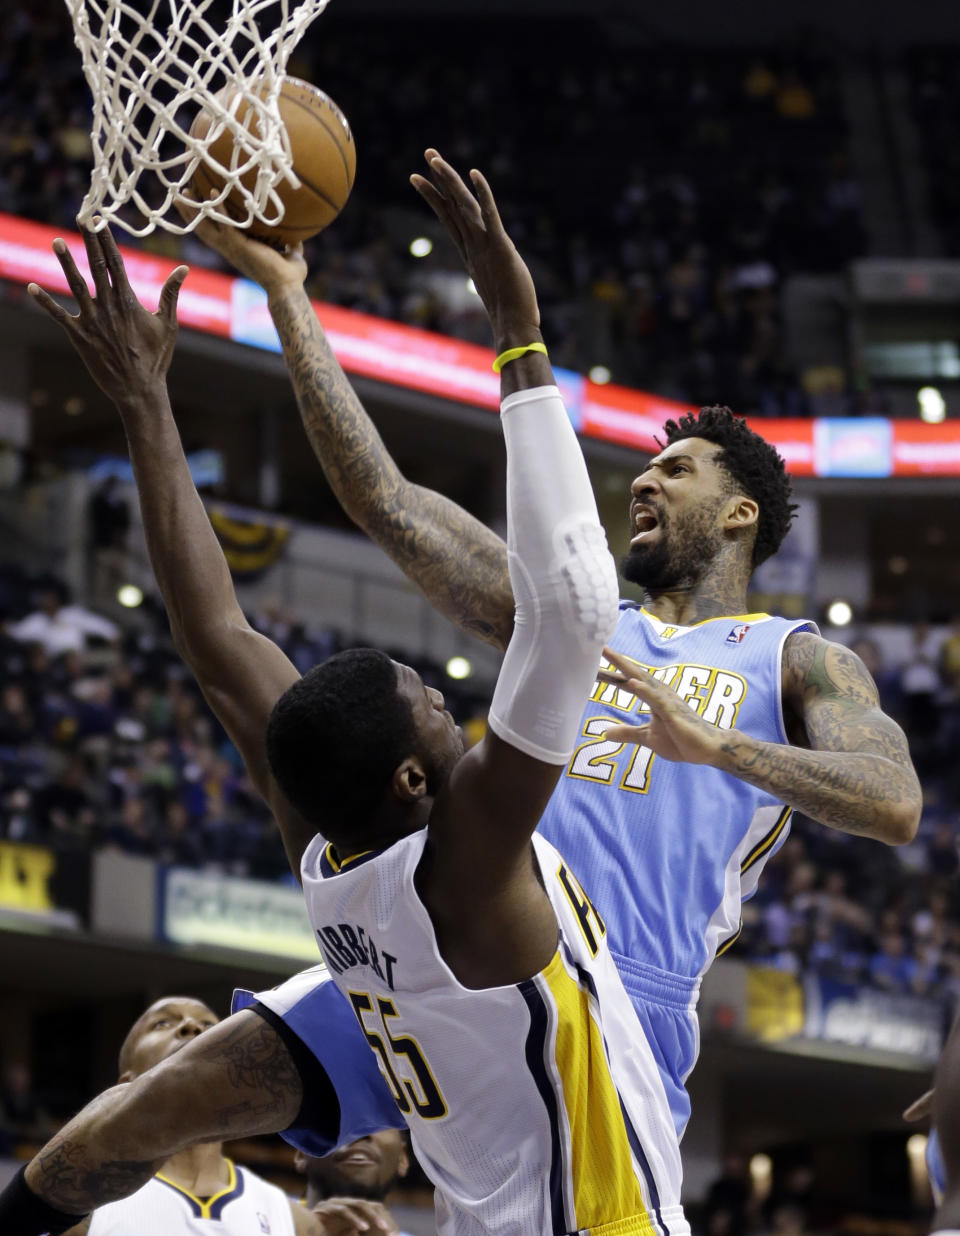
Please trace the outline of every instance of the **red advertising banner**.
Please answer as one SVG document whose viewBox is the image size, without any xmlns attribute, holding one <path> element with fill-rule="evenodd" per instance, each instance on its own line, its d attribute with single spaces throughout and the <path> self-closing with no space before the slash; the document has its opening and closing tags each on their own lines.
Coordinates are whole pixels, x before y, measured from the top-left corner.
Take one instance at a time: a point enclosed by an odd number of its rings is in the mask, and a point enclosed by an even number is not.
<svg viewBox="0 0 960 1236">
<path fill-rule="evenodd" d="M 84 276 L 89 280 L 89 268 L 83 243 L 77 234 L 60 232 L 46 225 L 0 214 L 0 277 L 21 283 L 35 282 L 52 291 L 68 291 L 66 280 L 51 246 L 54 239 L 62 235 Z M 230 337 L 230 290 L 235 280 L 227 275 L 195 268 L 181 292 L 179 300 L 179 317 L 182 324 L 205 332 Z M 131 284 L 136 293 L 151 310 L 156 308 L 163 282 L 177 263 L 171 259 L 123 247 L 122 251 Z"/>
<path fill-rule="evenodd" d="M 936 426 L 917 421 L 897 420 L 892 423 L 894 428 L 892 448 L 893 458 L 893 474 L 900 476 L 956 476 L 960 475 L 960 422 L 946 422 Z"/>
<path fill-rule="evenodd" d="M 886 421 L 881 418 L 749 419 L 749 425 L 779 449 L 792 473 L 801 476 L 872 477 L 897 476 L 960 476 L 960 424 L 927 425 L 919 421 Z M 350 373 L 483 408 L 496 409 L 499 404 L 499 378 L 492 371 L 493 350 L 324 303 L 313 304 L 342 366 Z M 573 423 L 581 434 L 648 453 L 658 450 L 656 440 L 665 421 L 695 410 L 690 406 L 649 393 L 613 385 L 599 385 L 571 372 L 556 373 Z M 263 291 L 250 281 L 195 267 L 180 293 L 179 314 L 182 325 L 268 350 L 280 351 Z M 0 278 L 22 283 L 34 281 L 53 291 L 69 290 L 50 244 L 59 233 L 48 226 L 0 213 Z M 121 247 L 133 290 L 151 309 L 156 306 L 162 285 L 175 260 Z M 90 277 L 83 244 L 76 233 L 63 234 L 85 277 Z"/>
</svg>

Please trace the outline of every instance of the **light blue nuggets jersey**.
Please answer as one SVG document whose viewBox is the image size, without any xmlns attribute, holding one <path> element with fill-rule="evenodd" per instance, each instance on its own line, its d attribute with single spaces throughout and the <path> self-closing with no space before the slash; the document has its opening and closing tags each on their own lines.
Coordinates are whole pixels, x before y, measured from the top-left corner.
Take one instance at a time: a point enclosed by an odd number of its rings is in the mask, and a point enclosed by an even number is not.
<svg viewBox="0 0 960 1236">
<path fill-rule="evenodd" d="M 611 947 L 629 992 L 651 969 L 659 980 L 696 980 L 739 933 L 742 901 L 754 893 L 762 866 L 787 838 L 790 813 L 774 797 L 734 777 L 706 766 L 665 761 L 644 748 L 604 740 L 603 730 L 612 718 L 625 723 L 641 719 L 646 706 L 622 689 L 598 683 L 583 714 L 581 739 L 546 809 L 539 831 L 569 858 L 590 897 L 605 917 Z M 624 602 L 611 646 L 675 688 L 704 719 L 722 728 L 737 728 L 761 740 L 786 744 L 781 707 L 781 655 L 786 636 L 797 630 L 817 631 L 811 623 L 756 614 L 717 618 L 689 627 L 668 626 L 632 602 Z"/>
</svg>

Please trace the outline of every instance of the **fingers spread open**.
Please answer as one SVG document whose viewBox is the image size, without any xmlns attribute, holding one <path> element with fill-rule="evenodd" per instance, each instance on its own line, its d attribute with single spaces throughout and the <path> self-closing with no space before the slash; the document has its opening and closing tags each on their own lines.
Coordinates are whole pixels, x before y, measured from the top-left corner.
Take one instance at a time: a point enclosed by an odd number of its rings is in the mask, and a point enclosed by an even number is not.
<svg viewBox="0 0 960 1236">
<path fill-rule="evenodd" d="M 71 314 L 54 300 L 47 292 L 34 283 L 29 283 L 27 287 L 27 291 L 40 307 L 46 311 L 54 320 L 67 329 L 73 329 L 79 319 Z"/>
<path fill-rule="evenodd" d="M 605 729 L 603 735 L 606 740 L 622 743 L 635 743 L 643 745 L 648 737 L 646 725 L 636 726 L 621 724 L 613 724 Z"/>
<path fill-rule="evenodd" d="M 451 208 L 450 203 L 434 185 L 424 177 L 414 173 L 410 178 L 411 184 L 432 209 L 451 237 L 462 259 L 466 258 L 464 239 L 455 213 Z"/>
<path fill-rule="evenodd" d="M 104 227 L 97 235 L 106 266 L 115 291 L 123 295 L 132 294 L 121 255 L 118 247 L 109 227 Z"/>
<path fill-rule="evenodd" d="M 496 203 L 489 185 L 482 173 L 475 169 L 470 174 L 485 225 L 488 231 L 505 234 Z"/>
<path fill-rule="evenodd" d="M 65 243 L 60 237 L 53 241 L 53 249 L 63 270 L 71 292 L 81 311 L 90 304 L 91 298 L 85 281 L 80 273 L 72 256 Z"/>
<path fill-rule="evenodd" d="M 160 293 L 157 315 L 170 325 L 175 325 L 177 320 L 177 302 L 181 287 L 189 272 L 189 267 L 180 264 L 167 278 Z"/>
<path fill-rule="evenodd" d="M 95 288 L 97 297 L 106 297 L 110 292 L 110 283 L 108 275 L 106 259 L 98 235 L 86 227 L 80 226 L 81 234 L 86 249 L 89 265 Z"/>
<path fill-rule="evenodd" d="M 429 161 L 430 174 L 434 183 L 453 205 L 467 220 L 479 227 L 483 227 L 483 219 L 479 203 L 458 174 L 441 156 L 437 156 Z"/>
</svg>

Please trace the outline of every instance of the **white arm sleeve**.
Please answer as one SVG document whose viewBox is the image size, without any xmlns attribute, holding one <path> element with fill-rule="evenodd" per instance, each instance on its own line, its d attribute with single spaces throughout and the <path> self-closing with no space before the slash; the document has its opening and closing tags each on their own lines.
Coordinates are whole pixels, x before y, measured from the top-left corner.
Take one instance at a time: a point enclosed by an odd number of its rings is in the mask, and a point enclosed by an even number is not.
<svg viewBox="0 0 960 1236">
<path fill-rule="evenodd" d="M 497 736 L 534 758 L 553 764 L 566 763 L 578 736 L 581 716 L 599 665 L 602 647 L 617 623 L 618 587 L 616 570 L 598 514 L 584 459 L 557 387 L 545 386 L 517 392 L 504 399 L 501 411 L 507 451 L 507 535 L 509 570 L 516 606 L 514 632 L 503 661 L 488 720 Z"/>
</svg>

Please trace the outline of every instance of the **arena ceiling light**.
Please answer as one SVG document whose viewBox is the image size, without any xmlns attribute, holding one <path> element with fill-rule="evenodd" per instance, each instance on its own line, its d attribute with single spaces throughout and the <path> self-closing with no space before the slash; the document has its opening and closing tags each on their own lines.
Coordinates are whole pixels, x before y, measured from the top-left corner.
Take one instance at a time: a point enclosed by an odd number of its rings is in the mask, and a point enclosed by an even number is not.
<svg viewBox="0 0 960 1236">
<path fill-rule="evenodd" d="M 465 657 L 458 655 L 450 658 L 446 664 L 446 673 L 451 679 L 458 680 L 462 680 L 470 677 L 473 671 L 472 663 Z"/>
<path fill-rule="evenodd" d="M 410 244 L 409 249 L 410 254 L 417 258 L 423 258 L 429 255 L 433 249 L 433 241 L 427 237 L 421 236 L 413 239 Z"/>
<path fill-rule="evenodd" d="M 126 608 L 135 608 L 141 605 L 144 599 L 143 591 L 137 586 L 133 584 L 125 584 L 118 589 L 117 596 L 117 601 Z"/>
<path fill-rule="evenodd" d="M 597 384 L 604 385 L 610 383 L 612 378 L 612 374 L 609 368 L 603 365 L 596 365 L 591 368 L 588 375 L 590 380 Z"/>
<path fill-rule="evenodd" d="M 853 609 L 848 601 L 841 599 L 836 599 L 829 604 L 826 611 L 828 622 L 834 626 L 841 627 L 849 625 L 853 618 Z"/>
<path fill-rule="evenodd" d="M 920 417 L 924 422 L 932 424 L 942 423 L 946 418 L 946 403 L 939 389 L 932 386 L 926 386 L 918 389 L 917 396 Z"/>
</svg>

